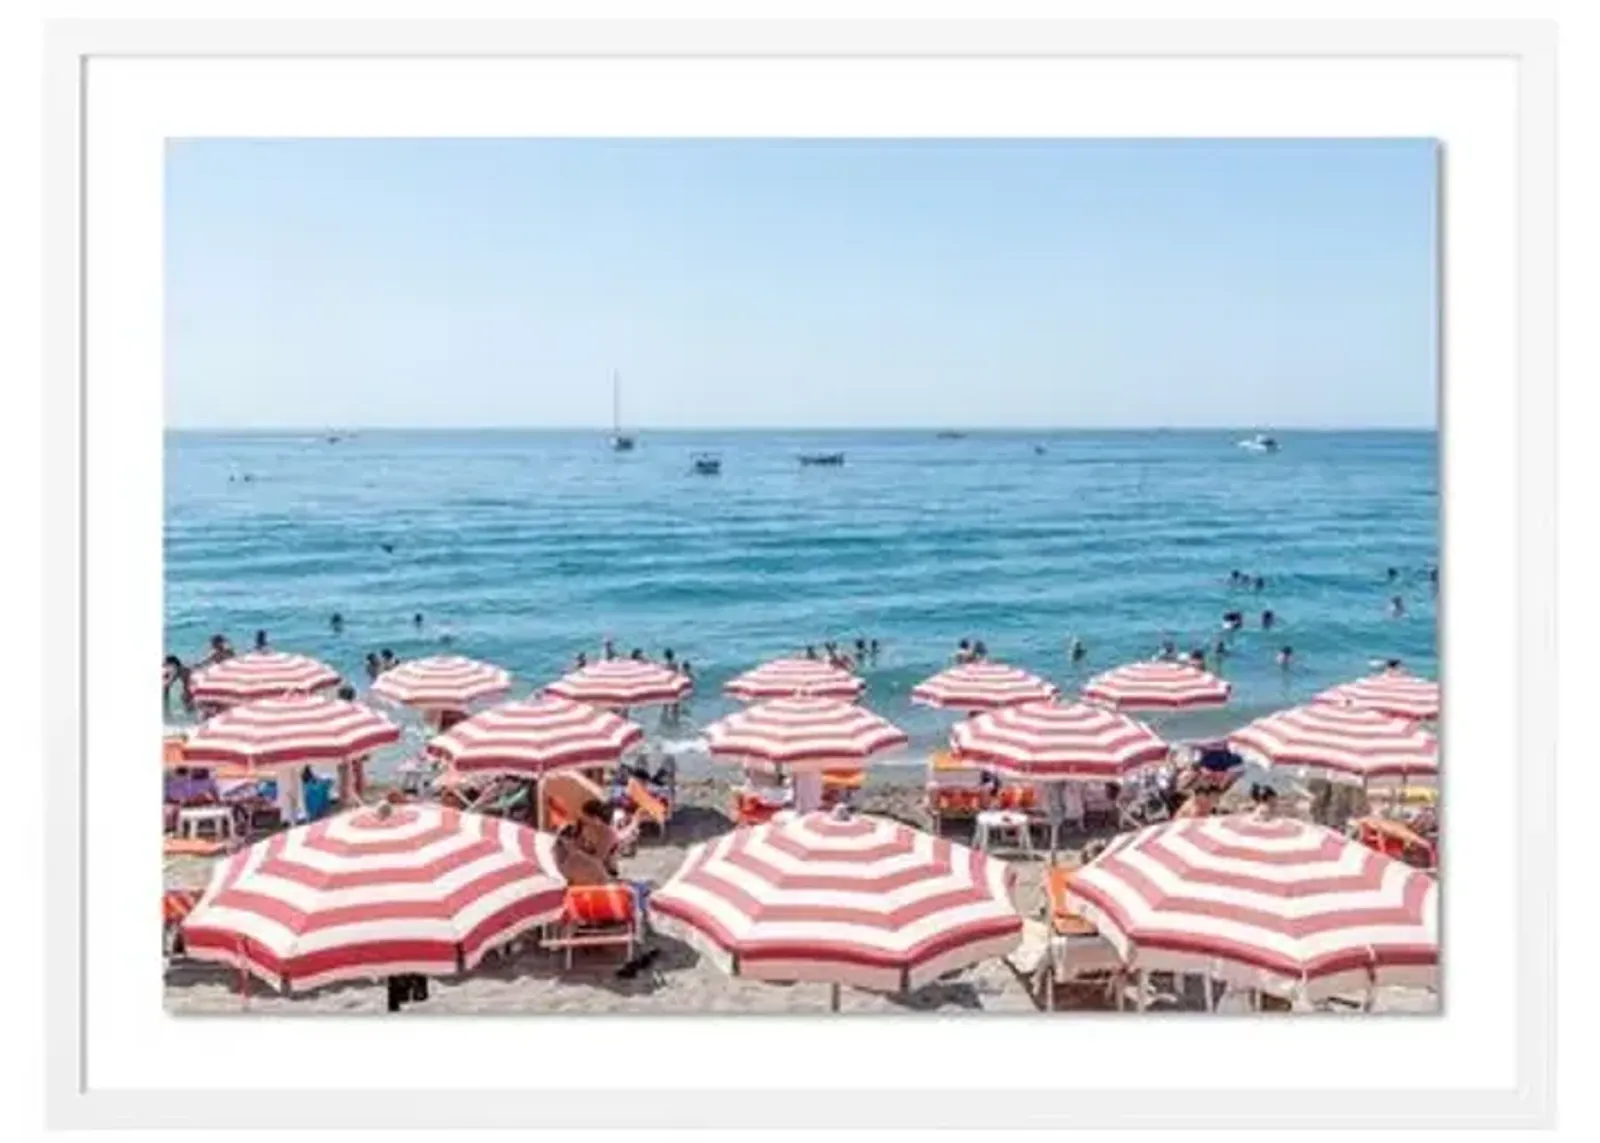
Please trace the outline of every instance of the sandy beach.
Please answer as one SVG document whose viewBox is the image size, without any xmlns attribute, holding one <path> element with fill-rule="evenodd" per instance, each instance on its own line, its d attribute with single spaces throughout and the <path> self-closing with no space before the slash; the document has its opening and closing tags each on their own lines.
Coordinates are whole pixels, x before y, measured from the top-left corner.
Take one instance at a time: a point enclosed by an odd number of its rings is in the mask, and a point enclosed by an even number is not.
<svg viewBox="0 0 1600 1143">
<path fill-rule="evenodd" d="M 662 951 L 652 970 L 630 981 L 615 976 L 621 956 L 610 948 L 581 952 L 569 971 L 558 958 L 525 941 L 462 977 L 432 980 L 428 1001 L 408 1006 L 403 1014 L 723 1013 L 828 1014 L 831 990 L 823 984 L 782 985 L 733 979 L 681 942 L 656 934 L 650 942 Z M 247 1001 L 239 995 L 239 975 L 229 968 L 176 958 L 165 976 L 165 1007 L 174 1014 L 303 1013 L 307 1014 L 386 1013 L 384 982 L 349 983 L 285 997 L 252 980 Z M 991 960 L 904 996 L 843 990 L 841 1013 L 917 1011 L 1026 1013 L 1042 1011 L 1045 997 L 1033 993 L 1026 973 L 1004 960 Z M 624 877 L 660 885 L 677 868 L 690 846 L 731 829 L 728 780 L 717 778 L 680 781 L 679 806 L 664 838 L 647 829 L 635 853 L 620 862 Z M 1015 900 L 1028 928 L 1023 950 L 1011 959 L 1026 966 L 1045 934 L 1044 853 L 1006 856 L 1017 870 Z M 879 779 L 860 791 L 858 810 L 929 828 L 920 782 Z M 1438 996 L 1427 991 L 1393 988 L 1378 991 L 1373 1008 L 1377 1012 L 1429 1012 L 1438 1010 Z M 167 858 L 163 877 L 168 888 L 202 888 L 210 877 L 211 859 Z M 1164 1007 L 1203 1011 L 1203 995 L 1193 981 L 1186 989 L 1158 974 L 1153 982 Z M 1107 1010 L 1113 1006 L 1100 989 L 1058 988 L 1055 1003 L 1059 1011 Z M 1084 845 L 1113 831 L 1106 827 L 1092 834 L 1064 832 L 1061 858 L 1076 861 Z M 970 843 L 971 823 L 946 823 L 944 835 Z M 1218 1009 L 1244 1011 L 1243 998 L 1229 995 Z"/>
</svg>

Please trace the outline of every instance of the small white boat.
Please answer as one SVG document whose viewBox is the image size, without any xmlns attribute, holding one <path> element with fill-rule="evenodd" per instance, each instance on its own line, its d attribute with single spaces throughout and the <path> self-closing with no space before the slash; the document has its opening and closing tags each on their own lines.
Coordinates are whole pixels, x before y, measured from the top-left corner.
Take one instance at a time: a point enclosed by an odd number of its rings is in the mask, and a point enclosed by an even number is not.
<svg viewBox="0 0 1600 1143">
<path fill-rule="evenodd" d="M 1240 448 L 1250 451 L 1262 453 L 1276 453 L 1280 447 L 1276 439 L 1266 434 L 1258 434 L 1251 438 L 1237 442 Z"/>
</svg>

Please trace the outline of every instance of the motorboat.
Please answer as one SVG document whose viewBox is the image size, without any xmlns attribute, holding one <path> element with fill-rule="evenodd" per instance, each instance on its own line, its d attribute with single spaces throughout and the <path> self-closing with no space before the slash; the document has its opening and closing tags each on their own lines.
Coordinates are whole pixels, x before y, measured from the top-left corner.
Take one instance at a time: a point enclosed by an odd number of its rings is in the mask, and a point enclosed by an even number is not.
<svg viewBox="0 0 1600 1143">
<path fill-rule="evenodd" d="M 799 458 L 800 463 L 805 466 L 843 466 L 845 459 L 845 454 L 840 452 L 824 453 L 801 454 Z"/>
<path fill-rule="evenodd" d="M 936 433 L 937 439 L 948 440 L 963 439 L 967 434 L 963 432 L 951 430 L 947 430 Z"/>
<path fill-rule="evenodd" d="M 715 475 L 720 473 L 720 458 L 707 454 L 698 454 L 692 458 L 692 471 L 697 474 L 704 475 Z"/>
<path fill-rule="evenodd" d="M 1261 453 L 1276 453 L 1280 447 L 1278 442 L 1275 438 L 1265 434 L 1258 434 L 1253 437 L 1238 442 L 1238 447 L 1249 451 Z"/>
</svg>

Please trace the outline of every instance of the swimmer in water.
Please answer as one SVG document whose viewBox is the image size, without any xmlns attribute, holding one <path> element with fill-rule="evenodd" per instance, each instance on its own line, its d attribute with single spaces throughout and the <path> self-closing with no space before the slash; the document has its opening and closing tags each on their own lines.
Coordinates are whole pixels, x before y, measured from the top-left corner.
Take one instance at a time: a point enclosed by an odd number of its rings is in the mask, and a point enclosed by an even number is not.
<svg viewBox="0 0 1600 1143">
<path fill-rule="evenodd" d="M 963 639 L 959 641 L 958 646 L 953 658 L 953 661 L 958 664 L 964 664 L 971 661 L 971 646 L 969 640 Z"/>
<path fill-rule="evenodd" d="M 382 670 L 387 671 L 398 665 L 398 661 L 392 650 L 386 648 L 380 651 L 380 659 Z"/>
<path fill-rule="evenodd" d="M 394 544 L 389 542 L 384 542 L 379 545 L 383 551 L 388 554 L 392 554 L 394 551 Z"/>
<path fill-rule="evenodd" d="M 1399 618 L 1405 615 L 1404 599 L 1399 595 L 1393 595 L 1389 602 L 1389 613 L 1392 618 Z"/>
<path fill-rule="evenodd" d="M 1206 665 L 1206 658 L 1204 648 L 1193 648 L 1188 657 L 1190 664 L 1201 669 L 1205 669 Z"/>
<path fill-rule="evenodd" d="M 1216 639 L 1213 645 L 1213 657 L 1217 660 L 1219 667 L 1223 659 L 1230 653 L 1227 642 L 1224 637 L 1219 635 Z"/>
<path fill-rule="evenodd" d="M 1226 631 L 1236 631 L 1241 629 L 1243 624 L 1243 614 L 1239 611 L 1229 611 L 1224 614 L 1223 619 L 1223 626 Z"/>
<path fill-rule="evenodd" d="M 1177 655 L 1175 642 L 1169 637 L 1164 637 L 1161 643 L 1157 658 L 1162 661 L 1171 661 L 1176 659 Z"/>
<path fill-rule="evenodd" d="M 804 659 L 815 661 L 818 658 L 815 646 L 809 644 L 804 647 Z"/>
<path fill-rule="evenodd" d="M 341 613 L 335 611 L 330 618 L 330 627 L 333 632 L 338 633 L 342 632 L 344 627 L 344 619 Z"/>
<path fill-rule="evenodd" d="M 976 641 L 973 646 L 972 651 L 972 661 L 977 662 L 982 662 L 986 660 L 988 653 L 986 645 L 981 641 Z"/>
<path fill-rule="evenodd" d="M 629 657 L 631 661 L 638 662 L 645 662 L 646 658 L 642 649 L 638 648 L 634 648 L 631 652 Z"/>
<path fill-rule="evenodd" d="M 268 649 L 268 639 L 267 632 L 263 629 L 259 629 L 255 632 L 254 649 L 258 651 L 263 651 Z"/>
<path fill-rule="evenodd" d="M 575 655 L 574 665 L 575 669 L 581 669 L 587 666 L 586 652 L 580 651 Z"/>
<path fill-rule="evenodd" d="M 1288 645 L 1284 645 L 1277 654 L 1277 662 L 1280 668 L 1286 672 L 1290 670 L 1293 658 L 1293 652 L 1292 647 Z"/>
<path fill-rule="evenodd" d="M 671 648 L 665 648 L 663 652 L 663 665 L 674 672 L 677 670 L 677 665 L 674 652 Z"/>
<path fill-rule="evenodd" d="M 1391 566 L 1386 569 L 1386 582 L 1393 583 L 1399 578 L 1399 573 L 1397 568 Z"/>
<path fill-rule="evenodd" d="M 1261 626 L 1263 630 L 1271 629 L 1275 623 L 1275 614 L 1271 609 L 1265 609 L 1261 614 Z"/>
<path fill-rule="evenodd" d="M 354 701 L 356 694 L 355 689 L 347 683 L 339 686 L 336 693 L 339 699 L 347 702 Z"/>
<path fill-rule="evenodd" d="M 424 624 L 424 615 L 420 612 L 416 612 L 412 618 L 413 626 L 419 630 Z"/>
<path fill-rule="evenodd" d="M 1402 667 L 1402 661 L 1398 658 L 1390 658 L 1385 661 L 1384 669 L 1388 671 L 1399 671 Z"/>
<path fill-rule="evenodd" d="M 202 666 L 223 662 L 234 657 L 236 653 L 224 635 L 219 633 L 212 636 L 210 641 L 208 654 L 201 662 Z"/>
<path fill-rule="evenodd" d="M 1254 591 L 1259 592 L 1264 590 L 1266 582 L 1263 576 L 1258 575 L 1254 577 L 1252 585 Z"/>
<path fill-rule="evenodd" d="M 874 638 L 869 641 L 869 652 L 871 660 L 876 664 L 880 651 L 880 644 L 878 639 Z"/>
<path fill-rule="evenodd" d="M 605 661 L 615 659 L 616 655 L 613 639 L 608 638 L 603 641 L 602 648 L 602 657 Z"/>
<path fill-rule="evenodd" d="M 369 652 L 365 658 L 365 665 L 369 680 L 375 680 L 382 671 L 382 665 L 376 652 Z"/>
<path fill-rule="evenodd" d="M 1080 637 L 1074 636 L 1070 639 L 1068 651 L 1070 662 L 1075 666 L 1080 664 L 1086 659 L 1087 653 L 1086 647 Z"/>
</svg>

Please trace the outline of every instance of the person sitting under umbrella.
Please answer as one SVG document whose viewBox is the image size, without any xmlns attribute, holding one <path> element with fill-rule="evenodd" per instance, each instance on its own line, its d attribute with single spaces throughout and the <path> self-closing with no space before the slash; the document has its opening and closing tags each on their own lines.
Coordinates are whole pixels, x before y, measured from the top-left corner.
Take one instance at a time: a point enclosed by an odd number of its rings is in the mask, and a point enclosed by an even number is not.
<svg viewBox="0 0 1600 1143">
<path fill-rule="evenodd" d="M 617 856 L 639 835 L 640 823 L 636 813 L 618 822 L 605 802 L 592 798 L 582 806 L 578 819 L 563 826 L 556 836 L 556 863 L 570 885 L 606 884 L 618 879 Z"/>
</svg>

